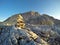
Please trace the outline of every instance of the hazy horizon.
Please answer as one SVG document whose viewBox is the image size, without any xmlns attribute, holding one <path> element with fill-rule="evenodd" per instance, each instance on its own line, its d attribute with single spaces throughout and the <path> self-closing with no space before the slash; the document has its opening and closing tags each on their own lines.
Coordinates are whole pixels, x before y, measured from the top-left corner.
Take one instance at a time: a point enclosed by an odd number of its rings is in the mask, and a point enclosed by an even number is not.
<svg viewBox="0 0 60 45">
<path fill-rule="evenodd" d="M 60 0 L 0 0 L 0 21 L 2 21 L 15 14 L 22 13 L 30 11 L 35 11 L 40 13 L 41 14 L 47 14 L 55 18 L 60 20 Z"/>
</svg>

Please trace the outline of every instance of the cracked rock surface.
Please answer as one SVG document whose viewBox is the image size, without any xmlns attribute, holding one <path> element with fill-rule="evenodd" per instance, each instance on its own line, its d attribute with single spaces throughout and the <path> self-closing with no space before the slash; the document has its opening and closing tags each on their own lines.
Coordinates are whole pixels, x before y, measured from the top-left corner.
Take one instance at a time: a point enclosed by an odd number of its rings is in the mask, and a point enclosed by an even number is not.
<svg viewBox="0 0 60 45">
<path fill-rule="evenodd" d="M 2 30 L 0 30 L 0 45 L 48 45 L 48 43 L 46 42 L 36 34 L 30 30 L 24 29 L 16 29 L 15 27 L 11 26 L 5 26 L 5 28 L 4 26 Z"/>
<path fill-rule="evenodd" d="M 0 45 L 60 45 L 60 28 L 55 27 L 54 29 L 54 27 L 42 26 L 31 26 L 30 28 L 28 27 L 25 29 L 19 29 L 13 26 L 1 26 L 0 29 Z"/>
</svg>

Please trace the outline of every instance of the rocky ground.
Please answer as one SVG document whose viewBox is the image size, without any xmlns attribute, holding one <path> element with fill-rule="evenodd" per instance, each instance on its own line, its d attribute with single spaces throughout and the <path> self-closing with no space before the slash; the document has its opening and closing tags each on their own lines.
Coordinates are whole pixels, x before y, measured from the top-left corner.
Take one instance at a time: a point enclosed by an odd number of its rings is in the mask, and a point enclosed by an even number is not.
<svg viewBox="0 0 60 45">
<path fill-rule="evenodd" d="M 4 27 L 0 29 L 0 45 L 60 45 L 60 36 L 58 32 L 60 31 L 55 31 L 55 28 L 54 28 L 50 26 L 51 27 L 45 26 L 31 26 L 30 28 L 28 27 L 24 29 L 19 29 L 14 26 L 1 26 Z"/>
</svg>

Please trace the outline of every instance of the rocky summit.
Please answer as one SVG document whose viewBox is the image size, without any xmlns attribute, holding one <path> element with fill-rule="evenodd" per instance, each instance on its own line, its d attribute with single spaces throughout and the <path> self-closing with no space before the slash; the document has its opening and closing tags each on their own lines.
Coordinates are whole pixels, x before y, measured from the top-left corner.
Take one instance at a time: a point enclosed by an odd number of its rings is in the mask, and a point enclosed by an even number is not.
<svg viewBox="0 0 60 45">
<path fill-rule="evenodd" d="M 20 13 L 21 14 L 16 14 L 10 17 L 4 21 L 2 22 L 0 22 L 0 45 L 60 45 L 60 20 L 54 18 L 46 14 L 42 14 L 42 15 L 37 12 L 31 11 L 30 12 Z"/>
</svg>

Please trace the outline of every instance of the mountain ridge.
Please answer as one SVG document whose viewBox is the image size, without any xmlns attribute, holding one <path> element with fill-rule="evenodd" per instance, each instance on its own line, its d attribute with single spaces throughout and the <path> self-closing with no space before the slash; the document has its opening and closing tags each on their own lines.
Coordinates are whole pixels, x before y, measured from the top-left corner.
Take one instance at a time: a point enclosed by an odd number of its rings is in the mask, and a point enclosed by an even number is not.
<svg viewBox="0 0 60 45">
<path fill-rule="evenodd" d="M 31 11 L 28 12 L 16 14 L 10 17 L 4 21 L 3 20 L 3 25 L 5 22 L 5 24 L 10 22 L 11 25 L 11 23 L 15 24 L 15 21 L 18 15 L 20 15 L 25 19 L 23 20 L 27 23 L 34 24 L 34 23 L 39 25 L 43 25 L 46 24 L 50 25 L 51 22 L 51 24 L 54 23 L 55 25 L 59 25 L 60 24 L 60 20 L 53 18 L 53 17 L 46 14 L 42 14 L 42 15 L 37 12 Z M 44 24 L 44 22 L 45 22 L 45 23 Z M 50 22 L 50 23 L 49 24 L 49 22 Z"/>
</svg>

